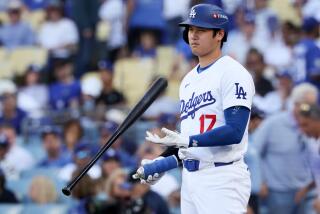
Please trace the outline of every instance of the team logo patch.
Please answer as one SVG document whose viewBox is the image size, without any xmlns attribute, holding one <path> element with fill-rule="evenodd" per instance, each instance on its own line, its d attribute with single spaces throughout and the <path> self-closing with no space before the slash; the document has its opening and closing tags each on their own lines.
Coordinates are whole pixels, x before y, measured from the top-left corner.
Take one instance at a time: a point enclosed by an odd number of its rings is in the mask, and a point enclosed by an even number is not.
<svg viewBox="0 0 320 214">
<path fill-rule="evenodd" d="M 235 83 L 236 87 L 236 91 L 235 95 L 238 96 L 235 98 L 240 99 L 246 99 L 246 97 L 247 93 L 245 92 L 243 87 L 238 85 L 240 84 L 239 83 Z"/>
<path fill-rule="evenodd" d="M 192 9 L 191 10 L 189 16 L 191 18 L 195 18 L 196 12 L 194 8 Z"/>
<path fill-rule="evenodd" d="M 207 92 L 197 95 L 195 95 L 195 92 L 193 92 L 192 97 L 188 100 L 182 100 L 180 101 L 181 113 L 181 121 L 188 118 L 190 115 L 193 120 L 195 117 L 195 112 L 200 109 L 204 107 L 212 104 L 216 102 L 216 99 L 212 96 L 211 91 L 207 91 Z"/>
</svg>

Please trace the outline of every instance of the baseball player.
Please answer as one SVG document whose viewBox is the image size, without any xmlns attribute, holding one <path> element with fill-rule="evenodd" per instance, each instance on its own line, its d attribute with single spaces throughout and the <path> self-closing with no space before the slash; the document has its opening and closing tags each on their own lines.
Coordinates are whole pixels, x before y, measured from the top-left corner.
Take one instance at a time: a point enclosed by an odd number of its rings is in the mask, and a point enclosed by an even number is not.
<svg viewBox="0 0 320 214">
<path fill-rule="evenodd" d="M 164 171 L 178 166 L 179 161 L 183 164 L 181 194 L 181 213 L 199 214 L 214 213 L 222 214 L 229 213 L 246 213 L 246 210 L 251 188 L 250 176 L 243 158 L 247 148 L 248 140 L 248 122 L 253 96 L 255 92 L 252 78 L 248 71 L 240 64 L 229 56 L 223 56 L 221 50 L 223 43 L 227 41 L 228 26 L 229 20 L 225 12 L 217 6 L 208 4 L 199 4 L 192 7 L 188 19 L 179 25 L 186 28 L 183 33 L 183 38 L 189 45 L 194 55 L 198 56 L 199 64 L 190 71 L 181 82 L 179 93 L 180 101 L 180 107 L 181 133 L 163 128 L 161 128 L 166 137 L 161 138 L 155 134 L 147 132 L 146 140 L 168 146 L 168 150 L 155 160 L 143 160 L 142 165 L 133 177 L 140 178 L 142 182 L 152 184 L 161 178 Z"/>
</svg>

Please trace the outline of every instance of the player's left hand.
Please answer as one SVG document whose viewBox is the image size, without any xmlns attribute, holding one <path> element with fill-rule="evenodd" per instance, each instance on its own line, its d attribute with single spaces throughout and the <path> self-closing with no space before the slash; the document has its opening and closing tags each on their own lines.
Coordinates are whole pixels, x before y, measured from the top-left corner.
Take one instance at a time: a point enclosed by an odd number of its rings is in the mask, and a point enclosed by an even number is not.
<svg viewBox="0 0 320 214">
<path fill-rule="evenodd" d="M 172 146 L 188 148 L 189 146 L 189 137 L 182 136 L 180 133 L 164 128 L 161 129 L 161 130 L 166 136 L 162 138 L 160 138 L 157 134 L 153 134 L 147 131 L 147 133 L 146 131 L 147 136 L 145 139 L 151 142 L 168 146 Z"/>
</svg>

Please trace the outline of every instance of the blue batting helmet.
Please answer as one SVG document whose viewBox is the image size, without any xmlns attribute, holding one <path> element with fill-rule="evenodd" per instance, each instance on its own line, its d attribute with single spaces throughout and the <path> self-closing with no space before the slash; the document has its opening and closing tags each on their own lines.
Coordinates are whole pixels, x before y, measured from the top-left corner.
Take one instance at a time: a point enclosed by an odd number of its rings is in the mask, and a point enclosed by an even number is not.
<svg viewBox="0 0 320 214">
<path fill-rule="evenodd" d="M 224 42 L 227 41 L 227 37 L 228 29 L 229 19 L 226 13 L 219 7 L 215 5 L 209 4 L 200 4 L 193 6 L 190 11 L 188 19 L 178 25 L 181 26 L 186 27 L 186 28 L 183 33 L 183 38 L 187 44 L 188 42 L 189 44 L 188 37 L 188 28 L 190 25 L 193 26 L 210 29 L 221 29 L 225 31 L 225 35 L 222 41 Z"/>
</svg>

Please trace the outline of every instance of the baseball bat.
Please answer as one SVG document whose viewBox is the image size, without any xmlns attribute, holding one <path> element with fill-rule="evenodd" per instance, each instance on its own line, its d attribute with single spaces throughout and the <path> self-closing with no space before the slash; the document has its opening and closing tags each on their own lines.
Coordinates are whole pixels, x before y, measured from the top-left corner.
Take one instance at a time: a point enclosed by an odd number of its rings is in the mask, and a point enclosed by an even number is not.
<svg viewBox="0 0 320 214">
<path fill-rule="evenodd" d="M 62 190 L 63 194 L 69 196 L 72 190 L 75 186 L 80 180 L 90 169 L 103 154 L 117 139 L 117 138 L 127 130 L 145 111 L 153 102 L 164 90 L 167 86 L 167 80 L 164 78 L 158 78 L 150 87 L 143 97 L 141 99 L 134 107 L 129 113 L 123 122 L 112 135 L 104 145 L 86 166 L 81 170 L 79 174 L 70 181 Z"/>
</svg>

